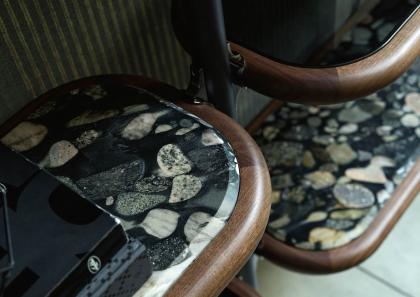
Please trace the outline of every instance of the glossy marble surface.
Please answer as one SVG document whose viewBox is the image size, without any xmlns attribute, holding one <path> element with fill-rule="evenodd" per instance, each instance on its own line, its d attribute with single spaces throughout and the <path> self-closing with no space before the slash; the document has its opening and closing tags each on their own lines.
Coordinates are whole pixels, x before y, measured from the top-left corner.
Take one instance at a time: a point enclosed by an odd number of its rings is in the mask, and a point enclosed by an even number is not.
<svg viewBox="0 0 420 297">
<path fill-rule="evenodd" d="M 320 107 L 308 107 L 295 104 L 285 104 L 270 116 L 254 137 L 265 155 L 270 170 L 273 190 L 271 215 L 267 231 L 277 239 L 298 248 L 310 250 L 325 250 L 341 246 L 360 236 L 369 225 L 384 205 L 420 155 L 420 80 L 418 70 L 411 69 L 393 84 L 378 92 L 365 98 L 343 104 Z"/>
<path fill-rule="evenodd" d="M 409 17 L 420 5 L 418 0 L 395 0 L 393 1 L 380 1 L 354 28 L 345 34 L 336 42 L 337 46 L 329 51 L 323 60 L 322 65 L 333 65 L 346 63 L 368 56 L 384 46 L 399 29 Z"/>
<path fill-rule="evenodd" d="M 301 4 L 293 1 L 259 0 L 261 1 L 245 0 L 224 0 L 227 36 L 229 40 L 273 60 L 288 64 L 293 64 L 308 67 L 333 66 L 352 62 L 370 55 L 384 46 L 401 27 L 414 11 L 419 8 L 419 0 L 363 1 L 306 1 Z M 357 29 L 342 35 L 339 31 L 350 22 L 352 26 L 356 25 Z M 322 60 L 317 59 L 318 51 L 322 51 L 328 43 L 327 58 Z M 296 18 L 289 18 L 292 14 Z"/>
<path fill-rule="evenodd" d="M 25 155 L 45 168 L 75 191 L 99 205 L 120 220 L 129 235 L 139 239 L 146 245 L 148 256 L 154 267 L 153 275 L 135 296 L 162 296 L 181 274 L 221 230 L 228 219 L 235 205 L 239 188 L 238 166 L 233 151 L 222 135 L 208 124 L 172 104 L 162 100 L 142 89 L 105 83 L 84 89 L 75 89 L 65 96 L 44 103 L 27 118 L 3 138 L 2 142 Z"/>
<path fill-rule="evenodd" d="M 418 251 L 420 240 L 418 233 L 420 226 L 418 215 L 420 211 L 420 192 L 413 202 L 376 252 L 360 265 L 343 272 L 325 275 L 305 274 L 285 269 L 266 260 L 261 258 L 258 264 L 259 293 L 265 297 L 292 296 L 297 297 L 320 296 L 333 297 L 337 296 L 344 297 L 362 296 L 367 297 L 420 297 L 420 284 L 418 280 L 420 273 L 420 259 Z"/>
</svg>

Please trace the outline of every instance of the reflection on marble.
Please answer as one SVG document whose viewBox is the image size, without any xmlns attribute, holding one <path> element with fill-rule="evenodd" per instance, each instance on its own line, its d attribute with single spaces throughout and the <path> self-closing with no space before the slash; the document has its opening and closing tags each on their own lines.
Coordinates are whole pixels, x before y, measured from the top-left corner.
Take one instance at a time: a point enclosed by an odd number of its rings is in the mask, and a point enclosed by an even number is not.
<svg viewBox="0 0 420 297">
<path fill-rule="evenodd" d="M 27 151 L 31 149 L 41 143 L 47 134 L 48 130 L 45 126 L 33 123 L 28 121 L 25 121 L 20 123 L 15 127 L 5 136 L 1 140 L 4 144 L 19 152 Z"/>
<path fill-rule="evenodd" d="M 192 262 L 221 230 L 234 208 L 239 190 L 239 171 L 233 150 L 221 134 L 205 122 L 174 105 L 143 90 L 106 82 L 83 89 L 77 89 L 64 96 L 44 103 L 25 121 L 16 126 L 2 141 L 16 150 L 23 152 L 27 158 L 42 165 L 73 190 L 90 199 L 119 219 L 129 235 L 140 239 L 147 249 L 147 254 L 154 267 L 154 273 L 136 296 L 162 296 Z"/>
<path fill-rule="evenodd" d="M 53 168 L 62 166 L 72 159 L 72 158 L 76 156 L 78 152 L 78 150 L 73 144 L 66 140 L 62 140 L 53 144 L 50 149 L 47 155 L 39 164 L 42 167 Z"/>
<path fill-rule="evenodd" d="M 337 46 L 333 50 L 329 51 L 327 56 L 324 60 L 322 64 L 327 65 L 346 63 L 362 58 L 374 52 L 382 47 L 401 26 L 405 21 L 419 6 L 419 0 L 395 0 L 393 1 L 378 1 L 374 8 L 351 30 L 346 33 L 339 41 Z"/>
<path fill-rule="evenodd" d="M 420 154 L 420 136 L 417 132 L 420 128 L 420 114 L 418 109 L 420 101 L 420 74 L 414 70 L 410 70 L 393 84 L 376 93 L 352 102 L 332 106 L 308 107 L 295 104 L 285 104 L 270 116 L 260 129 L 254 136 L 263 151 L 270 169 L 273 190 L 271 215 L 267 231 L 275 238 L 297 248 L 313 250 L 325 250 L 344 245 L 360 236 L 366 229 L 406 175 Z M 308 117 L 300 117 L 305 113 Z"/>
</svg>

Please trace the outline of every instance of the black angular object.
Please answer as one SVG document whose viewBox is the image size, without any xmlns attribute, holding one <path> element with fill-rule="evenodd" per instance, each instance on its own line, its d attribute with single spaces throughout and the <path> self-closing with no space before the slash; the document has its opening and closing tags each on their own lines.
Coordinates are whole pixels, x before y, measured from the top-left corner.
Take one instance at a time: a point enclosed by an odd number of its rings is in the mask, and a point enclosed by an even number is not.
<svg viewBox="0 0 420 297">
<path fill-rule="evenodd" d="M 148 279 L 151 273 L 151 266 L 145 252 L 145 246 L 141 244 L 139 240 L 132 240 L 126 245 L 102 268 L 100 272 L 95 275 L 91 282 L 82 289 L 76 297 L 83 297 L 87 296 L 94 297 L 132 297 L 146 280 Z"/>
<path fill-rule="evenodd" d="M 144 247 L 137 241 L 137 245 L 132 242 L 128 243 L 128 239 L 120 224 L 107 213 L 91 202 L 75 193 L 47 172 L 42 170 L 19 154 L 14 152 L 0 144 L 0 181 L 7 189 L 7 206 L 15 263 L 6 280 L 0 278 L 0 291 L 4 285 L 3 297 L 62 296 L 75 296 L 91 282 L 95 276 L 101 275 L 102 267 L 114 273 L 113 282 L 118 280 L 117 276 L 125 271 L 109 268 L 110 260 L 116 261 L 116 255 L 126 255 L 124 264 L 126 268 L 137 261 L 142 270 L 141 277 L 136 280 L 139 287 L 150 274 L 150 265 L 140 256 L 144 251 Z M 0 252 L 0 267 L 6 266 L 9 260 L 6 236 L 0 233 Z M 4 222 L 3 202 L 0 206 L 0 222 Z M 108 287 L 113 283 L 108 280 Z"/>
</svg>

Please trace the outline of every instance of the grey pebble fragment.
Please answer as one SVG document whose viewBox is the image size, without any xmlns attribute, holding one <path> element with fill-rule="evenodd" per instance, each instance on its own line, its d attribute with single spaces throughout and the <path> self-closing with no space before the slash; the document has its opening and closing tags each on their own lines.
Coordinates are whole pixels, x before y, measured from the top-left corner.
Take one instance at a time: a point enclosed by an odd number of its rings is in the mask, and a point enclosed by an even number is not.
<svg viewBox="0 0 420 297">
<path fill-rule="evenodd" d="M 174 128 L 170 125 L 166 124 L 162 124 L 158 126 L 157 126 L 155 130 L 155 134 L 166 132 Z"/>
<path fill-rule="evenodd" d="M 346 207 L 353 208 L 365 208 L 369 207 L 373 205 L 375 201 L 375 197 L 373 193 L 367 188 L 359 184 L 350 183 L 348 184 L 336 184 L 333 190 L 334 197 L 339 201 L 339 203 Z"/>
<path fill-rule="evenodd" d="M 358 106 L 347 109 L 344 109 L 339 112 L 338 119 L 343 122 L 352 123 L 360 123 L 365 121 L 371 118 L 372 114 L 366 112 L 361 109 Z"/>
<path fill-rule="evenodd" d="M 166 190 L 170 187 L 172 183 L 170 179 L 168 178 L 153 175 L 153 176 L 143 178 L 139 180 L 135 183 L 135 187 L 137 191 L 144 193 L 154 193 L 161 192 Z"/>
<path fill-rule="evenodd" d="M 192 168 L 192 164 L 183 153 L 177 145 L 173 144 L 167 144 L 162 147 L 159 151 L 157 155 L 157 162 L 164 175 L 171 177 L 178 175 L 184 174 L 190 172 Z"/>
<path fill-rule="evenodd" d="M 157 119 L 168 112 L 168 110 L 163 110 L 158 112 L 152 113 L 145 113 L 141 114 L 130 121 L 121 133 L 122 137 L 131 140 L 137 140 L 141 139 L 146 136 L 151 132 L 154 125 Z"/>
<path fill-rule="evenodd" d="M 162 203 L 166 201 L 166 197 L 162 195 L 152 195 L 136 192 L 127 192 L 118 195 L 116 201 L 114 205 L 115 210 L 121 215 L 126 216 L 131 216 L 139 214 L 158 205 L 158 204 Z"/>
<path fill-rule="evenodd" d="M 1 142 L 5 145 L 10 147 L 15 150 L 19 152 L 24 152 L 29 150 L 35 147 L 43 141 L 48 132 L 48 128 L 40 124 L 36 124 L 28 121 L 25 121 L 20 123 L 15 127 L 6 135 L 2 139 L 1 137 Z"/>
<path fill-rule="evenodd" d="M 116 196 L 121 193 L 125 192 L 133 186 L 137 180 L 138 180 L 143 176 L 145 168 L 144 160 L 136 160 L 122 164 L 105 171 L 80 179 L 76 183 L 77 185 L 89 199 L 95 200 L 98 199 L 104 199 L 110 196 Z"/>
<path fill-rule="evenodd" d="M 184 227 L 184 232 L 188 242 L 191 242 L 200 232 L 211 220 L 213 218 L 210 214 L 203 212 L 198 212 L 191 214 L 186 223 Z"/>
<path fill-rule="evenodd" d="M 110 118 L 115 116 L 119 114 L 118 110 L 92 111 L 88 110 L 86 111 L 80 115 L 74 118 L 67 123 L 67 127 L 75 127 L 84 125 L 98 122 L 102 120 Z"/>
<path fill-rule="evenodd" d="M 102 132 L 97 131 L 92 129 L 93 130 L 88 130 L 83 132 L 75 141 L 75 145 L 76 145 L 78 149 L 82 149 L 88 146 L 94 142 L 97 138 L 101 136 Z"/>
<path fill-rule="evenodd" d="M 322 122 L 321 118 L 314 116 L 312 116 L 307 119 L 307 121 L 308 125 L 312 127 L 317 127 L 321 126 Z"/>
<path fill-rule="evenodd" d="M 62 166 L 72 159 L 72 158 L 76 156 L 79 150 L 71 143 L 65 140 L 62 140 L 52 145 L 47 155 L 40 163 L 40 167 L 54 168 Z"/>
<path fill-rule="evenodd" d="M 182 128 L 175 132 L 177 133 L 174 134 L 179 135 L 183 135 L 188 133 L 200 127 L 200 125 L 196 123 L 193 124 L 193 125 L 187 128 Z"/>
<path fill-rule="evenodd" d="M 295 166 L 299 166 L 302 161 L 304 152 L 303 150 L 304 146 L 300 143 L 294 142 L 279 141 L 275 141 L 263 146 L 262 150 L 266 158 L 267 162 L 270 167 L 281 165 L 290 166 L 288 167 Z"/>
<path fill-rule="evenodd" d="M 414 114 L 406 114 L 401 118 L 401 122 L 403 126 L 407 127 L 412 128 L 418 127 L 420 125 L 420 121 L 418 116 Z"/>
<path fill-rule="evenodd" d="M 357 158 L 357 153 L 353 151 L 353 150 L 347 143 L 343 143 L 341 144 L 333 144 L 329 145 L 326 149 L 330 156 L 333 161 L 338 164 L 341 165 L 349 164 L 350 163 Z"/>
<path fill-rule="evenodd" d="M 208 146 L 223 144 L 224 142 L 213 130 L 209 129 L 208 129 L 203 132 L 201 140 L 203 145 Z"/>
<path fill-rule="evenodd" d="M 155 237 L 162 239 L 167 237 L 171 235 L 175 230 L 177 226 L 180 215 L 176 212 L 171 210 L 165 209 L 152 209 L 147 215 L 146 217 L 140 225 L 147 233 Z"/>
<path fill-rule="evenodd" d="M 170 196 L 169 203 L 176 203 L 191 199 L 196 196 L 202 187 L 202 183 L 199 178 L 192 175 L 180 175 L 173 178 L 172 188 Z"/>
<path fill-rule="evenodd" d="M 356 132 L 358 129 L 358 125 L 354 123 L 349 123 L 344 125 L 339 128 L 338 133 L 343 134 L 350 134 Z"/>
<path fill-rule="evenodd" d="M 334 176 L 331 172 L 327 171 L 315 171 L 304 176 L 305 180 L 309 182 L 309 183 L 313 189 L 318 190 L 330 187 L 330 186 L 334 185 L 334 184 L 336 180 Z"/>
<path fill-rule="evenodd" d="M 132 105 L 124 107 L 123 112 L 124 115 L 128 115 L 141 112 L 149 109 L 149 106 L 146 104 L 140 104 L 136 105 Z"/>
<path fill-rule="evenodd" d="M 160 240 L 146 249 L 146 253 L 148 258 L 151 262 L 153 266 L 153 271 L 161 271 L 166 269 L 172 266 L 180 263 L 184 261 L 191 256 L 191 252 L 189 251 L 188 247 L 184 241 L 180 237 L 174 236 L 176 237 L 171 237 Z"/>
</svg>

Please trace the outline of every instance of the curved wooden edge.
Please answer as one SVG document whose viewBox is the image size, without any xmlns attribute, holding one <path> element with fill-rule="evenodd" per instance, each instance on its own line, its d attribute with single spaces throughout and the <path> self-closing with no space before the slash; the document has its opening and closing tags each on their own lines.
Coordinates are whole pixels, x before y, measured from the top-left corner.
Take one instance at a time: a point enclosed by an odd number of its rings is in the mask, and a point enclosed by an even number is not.
<svg viewBox="0 0 420 297">
<path fill-rule="evenodd" d="M 260 297 L 260 295 L 255 289 L 250 286 L 245 282 L 235 277 L 231 282 L 227 288 L 230 291 L 234 294 L 239 297 Z"/>
<path fill-rule="evenodd" d="M 160 82 L 139 76 L 129 75 L 105 75 L 100 76 L 84 78 L 59 87 L 46 93 L 33 102 L 29 104 L 0 127 L 0 137 L 4 135 L 17 124 L 24 119 L 41 103 L 55 96 L 63 95 L 74 89 L 105 81 L 128 84 L 137 87 L 143 88 L 164 98 L 173 101 L 179 106 L 192 113 L 211 124 L 223 134 L 229 142 L 235 152 L 239 166 L 240 176 L 240 189 L 237 203 L 231 216 L 223 229 L 191 265 L 169 291 L 166 296 L 203 296 L 217 296 L 232 280 L 255 250 L 263 235 L 267 224 L 270 211 L 270 203 L 271 183 L 267 167 L 262 154 L 256 143 L 240 125 L 221 112 L 208 105 L 197 105 L 184 102 L 180 100 L 184 95 L 179 90 Z"/>
<path fill-rule="evenodd" d="M 70 91 L 79 88 L 100 82 L 107 81 L 118 83 L 123 83 L 136 85 L 162 97 L 167 97 L 175 99 L 179 99 L 183 96 L 181 92 L 173 87 L 164 83 L 148 78 L 135 75 L 120 75 L 104 75 L 88 77 L 76 80 L 54 88 L 39 96 L 34 100 L 25 105 L 20 111 L 10 117 L 7 121 L 0 125 L 0 137 L 4 135 L 33 112 L 40 104 L 54 97 L 65 95 Z"/>
<path fill-rule="evenodd" d="M 417 9 L 393 37 L 379 50 L 367 57 L 352 63 L 341 66 L 322 68 L 307 68 L 288 65 L 276 62 L 231 42 L 231 48 L 245 59 L 245 66 L 241 83 L 265 95 L 282 100 L 314 105 L 321 104 L 331 104 L 349 100 L 367 95 L 387 85 L 400 76 L 414 61 L 420 54 L 420 10 L 418 6 Z"/>
<path fill-rule="evenodd" d="M 321 251 L 307 251 L 289 246 L 283 243 L 266 233 L 259 247 L 258 253 L 277 264 L 293 270 L 310 273 L 329 273 L 341 271 L 357 265 L 370 256 L 380 245 L 398 221 L 404 212 L 420 191 L 420 159 L 416 163 L 408 175 L 398 187 L 390 199 L 385 205 L 364 233 L 358 238 L 343 246 L 331 250 Z"/>
<path fill-rule="evenodd" d="M 198 296 L 202 297 L 209 296 L 216 296 L 225 288 L 246 262 L 255 250 L 266 228 L 270 211 L 271 202 L 270 198 L 271 190 L 271 183 L 266 163 L 258 146 L 245 130 L 237 123 L 224 114 L 206 105 L 181 104 L 180 106 L 193 113 L 210 123 L 226 137 L 235 151 L 239 166 L 241 182 L 237 204 L 230 218 L 225 227 L 188 269 L 171 289 L 167 296 Z"/>
</svg>

